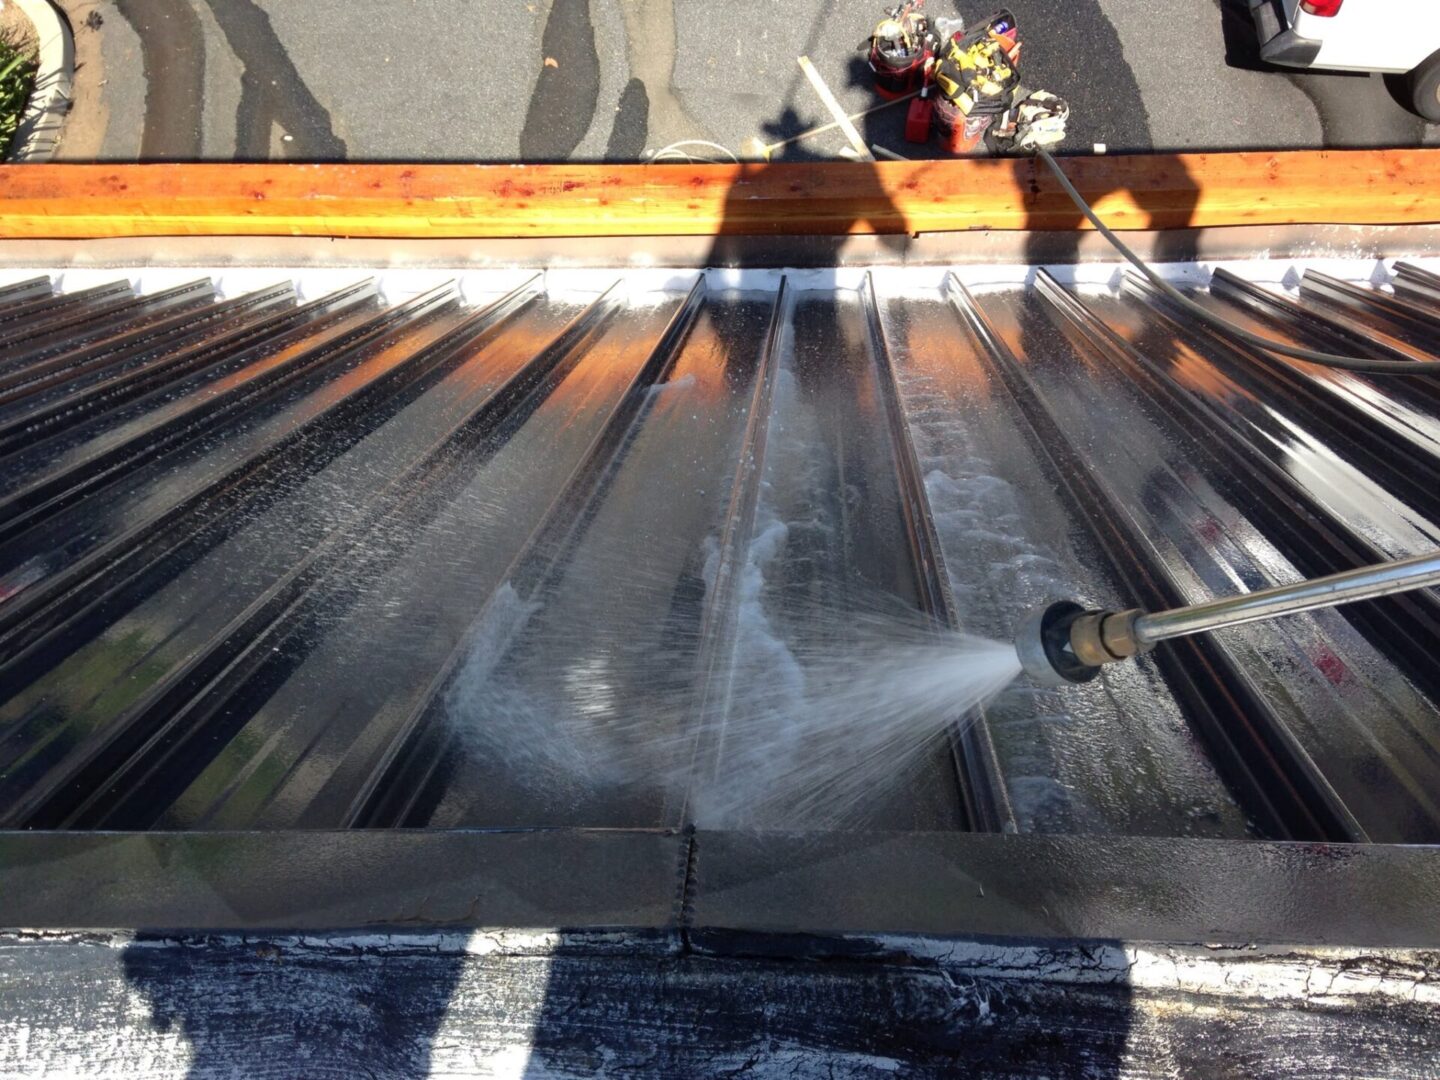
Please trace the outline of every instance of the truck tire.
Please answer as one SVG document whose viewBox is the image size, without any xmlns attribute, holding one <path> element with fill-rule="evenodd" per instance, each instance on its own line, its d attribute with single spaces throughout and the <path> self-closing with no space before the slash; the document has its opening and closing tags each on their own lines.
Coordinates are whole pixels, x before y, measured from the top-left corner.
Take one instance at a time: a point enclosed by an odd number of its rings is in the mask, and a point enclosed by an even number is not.
<svg viewBox="0 0 1440 1080">
<path fill-rule="evenodd" d="M 1412 105 L 1416 112 L 1429 121 L 1440 122 L 1440 51 L 1437 51 L 1413 70 L 1409 76 L 1409 86 Z"/>
</svg>

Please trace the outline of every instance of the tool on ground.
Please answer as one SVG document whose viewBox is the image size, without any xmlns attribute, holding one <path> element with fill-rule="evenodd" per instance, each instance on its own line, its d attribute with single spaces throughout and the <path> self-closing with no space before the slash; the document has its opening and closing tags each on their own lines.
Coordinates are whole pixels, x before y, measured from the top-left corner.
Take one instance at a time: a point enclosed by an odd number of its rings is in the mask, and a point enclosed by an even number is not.
<svg viewBox="0 0 1440 1080">
<path fill-rule="evenodd" d="M 994 116 L 987 113 L 968 117 L 950 100 L 942 96 L 936 96 L 933 117 L 935 130 L 941 147 L 952 154 L 961 155 L 973 153 L 979 147 Z"/>
<path fill-rule="evenodd" d="M 991 134 L 998 146 L 1005 150 L 1033 151 L 1057 145 L 1064 139 L 1070 110 L 1068 102 L 1049 92 L 1041 90 L 1031 93 L 1002 115 L 991 128 Z"/>
<path fill-rule="evenodd" d="M 943 147 L 955 154 L 972 153 L 985 140 L 993 149 L 1031 151 L 1058 145 L 1065 137 L 1070 108 L 1066 101 L 1044 90 L 1031 92 L 1021 86 L 1018 63 L 1022 48 L 1017 19 L 1005 8 L 967 29 L 964 19 L 926 18 L 922 0 L 910 0 L 888 10 L 869 40 L 869 63 L 879 95 L 892 99 L 917 93 L 907 112 L 904 136 L 909 143 L 924 144 L 935 130 Z"/>
<path fill-rule="evenodd" d="M 957 105 L 967 116 L 974 112 L 998 113 L 1010 104 L 1008 97 L 1019 83 L 1017 64 L 1021 48 L 1016 21 L 1008 11 L 1002 11 L 966 31 L 939 44 L 934 77 L 940 94 Z"/>
<path fill-rule="evenodd" d="M 934 43 L 929 22 L 923 11 L 924 0 L 908 0 L 888 10 L 871 35 L 868 58 L 869 67 L 874 75 L 876 92 L 890 100 L 918 90 L 923 86 Z"/>
<path fill-rule="evenodd" d="M 917 144 L 924 144 L 929 141 L 932 131 L 934 102 L 929 96 L 927 87 L 919 96 L 912 99 L 908 108 L 905 126 L 905 141 Z"/>
<path fill-rule="evenodd" d="M 1287 585 L 1156 613 L 1144 613 L 1137 609 L 1116 612 L 1087 609 L 1071 601 L 1059 601 L 1030 616 L 1017 638 L 1016 649 L 1024 671 L 1039 685 L 1059 686 L 1090 681 L 1099 673 L 1101 666 L 1143 654 L 1162 641 L 1203 632 L 1440 585 L 1440 553 L 1436 551 Z"/>
<path fill-rule="evenodd" d="M 1008 10 L 1002 10 L 968 30 L 939 43 L 933 70 L 933 80 L 937 95 L 935 117 L 942 143 L 954 153 L 967 153 L 976 148 L 992 123 L 1014 105 L 1019 84 L 1017 63 L 1021 48 L 1016 20 Z"/>
</svg>

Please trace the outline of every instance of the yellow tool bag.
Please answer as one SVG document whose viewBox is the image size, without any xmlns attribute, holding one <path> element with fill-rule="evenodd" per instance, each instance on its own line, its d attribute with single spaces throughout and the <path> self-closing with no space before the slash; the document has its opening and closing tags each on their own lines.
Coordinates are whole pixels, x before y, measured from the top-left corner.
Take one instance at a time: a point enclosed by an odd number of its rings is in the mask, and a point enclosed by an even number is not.
<svg viewBox="0 0 1440 1080">
<path fill-rule="evenodd" d="M 1013 38 L 994 33 L 995 20 L 991 20 L 965 36 L 956 36 L 941 45 L 934 75 L 935 84 L 941 95 L 958 107 L 964 115 L 1002 113 L 1012 105 L 1015 90 L 1019 84 L 1019 75 L 1012 57 L 1019 49 Z"/>
</svg>

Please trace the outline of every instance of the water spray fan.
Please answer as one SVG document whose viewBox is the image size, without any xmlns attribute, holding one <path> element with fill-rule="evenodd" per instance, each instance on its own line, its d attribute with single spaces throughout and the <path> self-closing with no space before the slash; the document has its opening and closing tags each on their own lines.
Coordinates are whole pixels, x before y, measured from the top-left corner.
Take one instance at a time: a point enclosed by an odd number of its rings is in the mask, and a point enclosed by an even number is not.
<svg viewBox="0 0 1440 1080">
<path fill-rule="evenodd" d="M 1288 615 L 1440 585 L 1440 555 L 1439 551 L 1163 612 L 1089 610 L 1071 601 L 1057 602 L 1031 615 L 1014 643 L 1023 669 L 1038 685 L 1058 686 L 1088 682 L 1097 676 L 1102 666 L 1143 654 L 1165 640 Z"/>
</svg>

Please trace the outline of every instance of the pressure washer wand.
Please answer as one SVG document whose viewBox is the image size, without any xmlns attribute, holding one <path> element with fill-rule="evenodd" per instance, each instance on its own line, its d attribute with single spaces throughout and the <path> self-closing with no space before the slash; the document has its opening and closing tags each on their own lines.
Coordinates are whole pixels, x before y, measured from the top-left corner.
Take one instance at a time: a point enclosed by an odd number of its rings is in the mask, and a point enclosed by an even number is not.
<svg viewBox="0 0 1440 1080">
<path fill-rule="evenodd" d="M 1056 686 L 1093 680 L 1102 665 L 1133 657 L 1168 639 L 1436 585 L 1440 585 L 1440 555 L 1437 551 L 1283 586 L 1156 613 L 1145 613 L 1135 609 L 1117 612 L 1087 610 L 1071 601 L 1057 602 L 1031 616 L 1016 639 L 1016 648 L 1025 671 L 1037 683 Z"/>
</svg>

